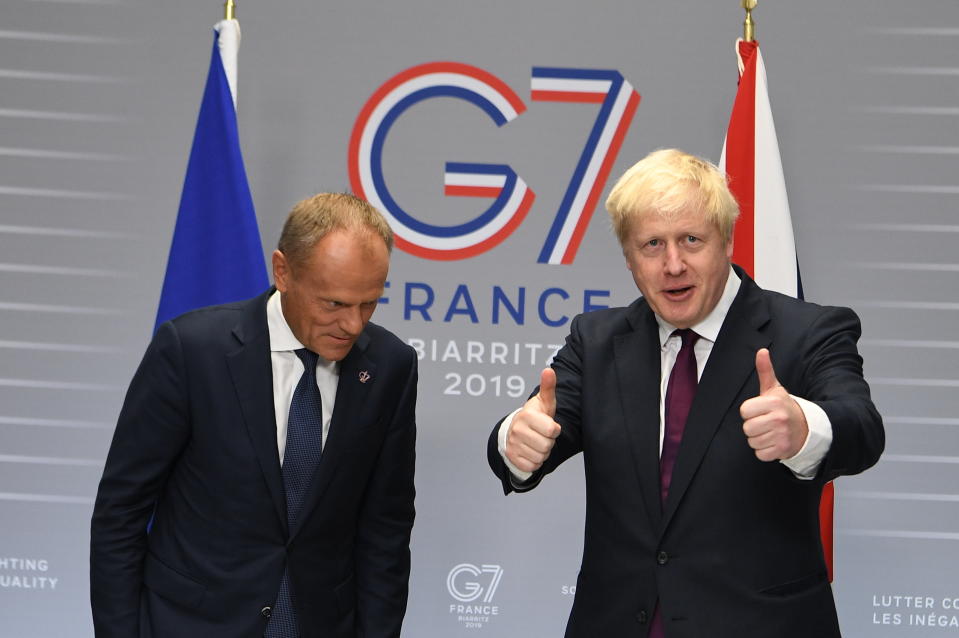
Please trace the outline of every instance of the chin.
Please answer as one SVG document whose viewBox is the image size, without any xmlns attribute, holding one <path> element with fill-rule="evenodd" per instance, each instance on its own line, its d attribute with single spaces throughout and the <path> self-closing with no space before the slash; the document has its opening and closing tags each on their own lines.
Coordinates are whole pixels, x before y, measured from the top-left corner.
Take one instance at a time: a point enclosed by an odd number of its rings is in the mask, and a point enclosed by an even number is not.
<svg viewBox="0 0 959 638">
<path fill-rule="evenodd" d="M 662 316 L 665 321 L 679 329 L 691 328 L 696 322 L 694 318 L 689 315 L 683 314 L 684 315 Z"/>
<path fill-rule="evenodd" d="M 344 345 L 329 346 L 318 352 L 328 361 L 339 361 L 346 357 L 352 347 L 352 343 Z"/>
</svg>

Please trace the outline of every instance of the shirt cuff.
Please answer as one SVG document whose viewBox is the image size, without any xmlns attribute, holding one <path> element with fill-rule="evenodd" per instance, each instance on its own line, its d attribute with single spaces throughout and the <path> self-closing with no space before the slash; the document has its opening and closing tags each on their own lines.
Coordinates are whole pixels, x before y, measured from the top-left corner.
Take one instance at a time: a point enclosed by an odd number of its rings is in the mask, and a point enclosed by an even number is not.
<svg viewBox="0 0 959 638">
<path fill-rule="evenodd" d="M 805 443 L 798 453 L 789 459 L 784 459 L 780 462 L 791 470 L 796 477 L 803 480 L 810 480 L 814 478 L 831 445 L 833 433 L 830 421 L 824 410 L 815 403 L 796 396 L 790 395 L 797 403 L 803 412 L 808 426 L 808 433 Z"/>
<path fill-rule="evenodd" d="M 518 408 L 504 419 L 500 426 L 498 434 L 498 451 L 511 474 L 511 483 L 516 487 L 529 480 L 532 476 L 532 472 L 526 472 L 515 467 L 506 456 L 506 442 L 513 419 L 522 408 Z"/>
</svg>

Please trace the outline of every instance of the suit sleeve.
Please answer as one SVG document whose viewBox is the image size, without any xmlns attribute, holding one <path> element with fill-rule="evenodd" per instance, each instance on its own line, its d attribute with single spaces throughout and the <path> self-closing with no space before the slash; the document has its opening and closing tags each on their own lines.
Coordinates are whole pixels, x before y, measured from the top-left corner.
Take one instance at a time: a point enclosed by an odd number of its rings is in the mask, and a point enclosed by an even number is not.
<svg viewBox="0 0 959 638">
<path fill-rule="evenodd" d="M 410 568 L 410 538 L 415 514 L 414 503 L 415 426 L 416 391 L 418 378 L 416 357 L 413 349 L 407 349 L 409 360 L 404 386 L 390 420 L 374 472 L 367 487 L 358 522 L 354 561 L 355 565 L 357 601 L 356 638 L 395 638 L 399 636 L 407 603 Z"/>
<path fill-rule="evenodd" d="M 555 356 L 551 365 L 557 376 L 556 396 L 557 400 L 557 411 L 554 419 L 561 427 L 561 432 L 546 462 L 525 482 L 517 484 L 510 479 L 511 474 L 498 450 L 498 439 L 499 431 L 507 417 L 500 420 L 494 428 L 488 440 L 487 453 L 488 462 L 495 475 L 500 479 L 505 493 L 528 491 L 536 487 L 545 475 L 553 471 L 564 461 L 582 450 L 581 424 L 582 362 L 583 342 L 579 327 L 579 315 L 571 322 L 571 331 L 566 339 L 566 343 Z M 538 386 L 530 396 L 538 394 Z"/>
<path fill-rule="evenodd" d="M 139 612 L 144 560 L 147 550 L 147 528 L 163 485 L 189 436 L 189 423 L 183 376 L 183 357 L 178 336 L 172 323 L 168 322 L 161 326 L 146 352 L 128 390 L 118 421 L 96 498 L 91 525 L 90 581 L 91 603 L 96 637 L 130 638 L 139 635 Z"/>
<path fill-rule="evenodd" d="M 829 419 L 834 438 L 819 471 L 819 476 L 824 482 L 842 475 L 859 473 L 875 464 L 883 451 L 885 440 L 882 420 L 871 399 L 869 387 L 863 376 L 862 359 L 858 352 L 856 344 L 861 334 L 859 318 L 848 308 L 828 308 L 810 328 L 808 332 L 801 362 L 802 374 L 797 395 L 816 403 L 824 410 Z"/>
</svg>

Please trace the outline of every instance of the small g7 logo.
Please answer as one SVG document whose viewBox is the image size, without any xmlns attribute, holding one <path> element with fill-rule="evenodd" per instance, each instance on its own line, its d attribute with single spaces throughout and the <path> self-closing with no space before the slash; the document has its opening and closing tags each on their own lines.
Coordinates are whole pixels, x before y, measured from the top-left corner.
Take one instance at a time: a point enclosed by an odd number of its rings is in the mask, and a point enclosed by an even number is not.
<svg viewBox="0 0 959 638">
<path fill-rule="evenodd" d="M 461 602 L 473 602 L 483 595 L 483 602 L 488 604 L 492 600 L 503 573 L 502 568 L 498 565 L 483 565 L 479 568 L 473 564 L 464 563 L 456 566 L 449 572 L 447 580 L 448 591 L 452 597 Z M 474 579 L 484 574 L 489 574 L 487 583 L 485 587 Z"/>
</svg>

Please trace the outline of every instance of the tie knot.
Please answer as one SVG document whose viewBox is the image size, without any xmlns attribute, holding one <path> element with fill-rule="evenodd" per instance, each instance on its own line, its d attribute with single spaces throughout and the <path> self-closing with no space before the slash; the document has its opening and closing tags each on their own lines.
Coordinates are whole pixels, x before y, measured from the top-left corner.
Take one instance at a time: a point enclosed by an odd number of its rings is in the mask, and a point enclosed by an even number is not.
<svg viewBox="0 0 959 638">
<path fill-rule="evenodd" d="M 677 329 L 672 334 L 681 338 L 682 346 L 680 347 L 684 349 L 688 347 L 693 346 L 700 336 L 694 330 L 686 328 L 688 329 Z"/>
<path fill-rule="evenodd" d="M 301 348 L 294 351 L 297 356 L 303 363 L 306 373 L 311 375 L 315 374 L 316 367 L 318 362 L 318 354 L 305 348 Z"/>
</svg>

